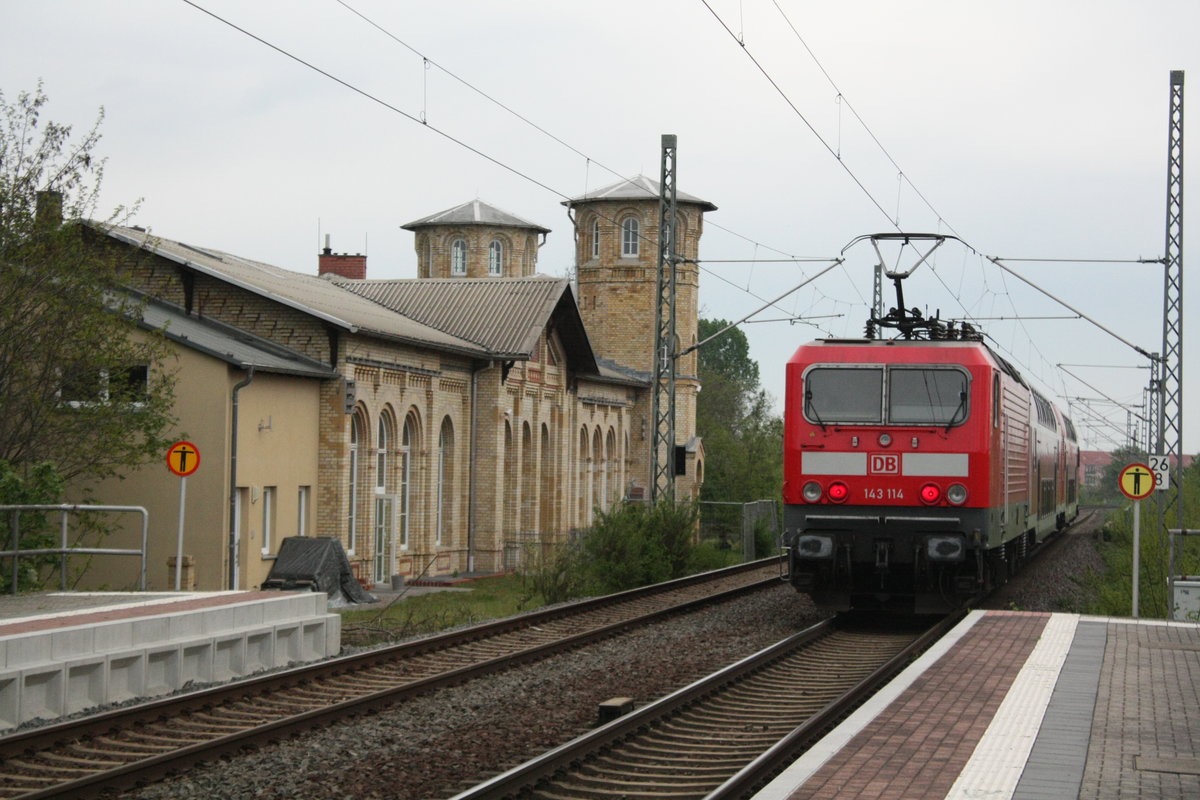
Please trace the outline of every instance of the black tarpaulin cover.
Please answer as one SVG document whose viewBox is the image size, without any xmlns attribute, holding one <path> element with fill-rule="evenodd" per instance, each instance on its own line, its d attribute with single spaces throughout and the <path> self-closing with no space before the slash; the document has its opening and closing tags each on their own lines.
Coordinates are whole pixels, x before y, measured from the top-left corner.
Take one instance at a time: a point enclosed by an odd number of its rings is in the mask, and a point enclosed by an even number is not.
<svg viewBox="0 0 1200 800">
<path fill-rule="evenodd" d="M 262 585 L 261 589 L 296 590 L 307 589 L 326 593 L 331 604 L 376 602 L 376 598 L 365 591 L 353 574 L 347 557 L 339 540 L 326 537 L 302 537 L 297 536 L 283 538 L 272 569 Z"/>
</svg>

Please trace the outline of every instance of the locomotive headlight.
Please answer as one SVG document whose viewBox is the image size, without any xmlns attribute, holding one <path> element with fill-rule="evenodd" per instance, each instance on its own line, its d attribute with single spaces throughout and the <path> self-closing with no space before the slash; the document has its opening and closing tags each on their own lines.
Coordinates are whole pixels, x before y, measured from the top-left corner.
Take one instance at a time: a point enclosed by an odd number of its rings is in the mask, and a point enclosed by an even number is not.
<svg viewBox="0 0 1200 800">
<path fill-rule="evenodd" d="M 941 499 L 942 493 L 940 488 L 935 484 L 929 483 L 922 486 L 919 492 L 919 495 L 922 502 L 928 505 L 936 504 Z"/>
<path fill-rule="evenodd" d="M 836 503 L 840 503 L 845 502 L 849 495 L 849 490 L 847 484 L 840 482 L 834 482 L 829 485 L 828 493 L 830 500 Z"/>
<path fill-rule="evenodd" d="M 810 503 L 814 503 L 819 501 L 822 495 L 822 489 L 819 483 L 811 481 L 804 484 L 802 488 L 802 495 L 805 501 Z"/>
<path fill-rule="evenodd" d="M 966 502 L 967 496 L 967 488 L 961 484 L 952 484 L 948 489 L 946 495 L 948 502 L 954 505 L 961 505 Z"/>
<path fill-rule="evenodd" d="M 927 538 L 927 557 L 932 561 L 960 561 L 964 559 L 966 550 L 963 538 L 958 535 L 934 535 Z"/>
<path fill-rule="evenodd" d="M 886 433 L 881 433 L 878 438 L 878 442 L 880 446 L 885 448 L 890 446 L 892 442 L 892 438 L 890 434 Z"/>
<path fill-rule="evenodd" d="M 825 535 L 805 534 L 798 537 L 795 551 L 798 557 L 802 558 L 819 559 L 830 558 L 833 554 L 834 546 L 833 537 Z"/>
</svg>

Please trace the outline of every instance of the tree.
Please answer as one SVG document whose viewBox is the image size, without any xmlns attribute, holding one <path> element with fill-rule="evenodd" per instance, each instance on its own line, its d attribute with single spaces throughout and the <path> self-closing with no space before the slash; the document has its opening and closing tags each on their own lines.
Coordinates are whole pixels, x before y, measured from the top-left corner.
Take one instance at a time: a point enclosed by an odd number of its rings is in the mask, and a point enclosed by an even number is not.
<svg viewBox="0 0 1200 800">
<path fill-rule="evenodd" d="M 759 366 L 750 358 L 748 342 L 742 330 L 732 329 L 698 350 L 699 374 L 702 386 L 697 403 L 697 431 L 704 441 L 706 456 L 702 499 L 732 502 L 746 502 L 780 497 L 782 481 L 782 420 L 772 413 L 771 397 L 759 385 Z M 702 340 L 727 327 L 727 321 L 701 319 L 697 338 Z"/>
<path fill-rule="evenodd" d="M 75 141 L 69 126 L 40 119 L 47 100 L 40 85 L 34 93 L 22 92 L 11 105 L 0 92 L 0 461 L 19 474 L 28 474 L 38 465 L 48 463 L 63 481 L 109 477 L 164 452 L 175 420 L 172 415 L 174 374 L 167 368 L 165 338 L 150 332 L 138 332 L 142 302 L 120 288 L 118 255 L 103 246 L 101 230 L 122 215 L 119 208 L 105 224 L 88 221 L 97 204 L 104 163 L 94 157 L 102 114 L 91 130 Z"/>
</svg>

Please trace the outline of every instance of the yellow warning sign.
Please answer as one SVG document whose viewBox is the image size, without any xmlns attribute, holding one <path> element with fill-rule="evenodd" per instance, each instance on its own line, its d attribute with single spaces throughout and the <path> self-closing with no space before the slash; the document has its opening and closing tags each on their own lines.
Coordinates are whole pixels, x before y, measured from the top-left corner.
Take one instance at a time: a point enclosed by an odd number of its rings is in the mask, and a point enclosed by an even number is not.
<svg viewBox="0 0 1200 800">
<path fill-rule="evenodd" d="M 174 444 L 168 449 L 166 457 L 167 465 L 171 472 L 181 477 L 187 477 L 198 469 L 200 462 L 200 452 L 192 442 L 181 441 Z"/>
<path fill-rule="evenodd" d="M 1127 497 L 1134 500 L 1141 500 L 1148 496 L 1154 491 L 1156 483 L 1155 474 L 1148 466 L 1140 463 L 1136 463 L 1126 466 L 1119 475 L 1119 487 L 1122 493 Z"/>
</svg>

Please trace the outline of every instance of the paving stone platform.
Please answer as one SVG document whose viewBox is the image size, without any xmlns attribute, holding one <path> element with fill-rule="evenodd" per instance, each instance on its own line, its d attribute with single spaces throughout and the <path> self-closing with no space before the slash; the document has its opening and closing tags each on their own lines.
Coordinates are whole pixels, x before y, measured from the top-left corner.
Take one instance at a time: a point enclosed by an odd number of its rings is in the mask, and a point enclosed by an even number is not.
<svg viewBox="0 0 1200 800">
<path fill-rule="evenodd" d="M 1200 798 L 1200 626 L 1188 623 L 978 610 L 757 795 L 755 800 L 929 800 L 933 798 L 1008 800 L 1152 800 Z"/>
</svg>

